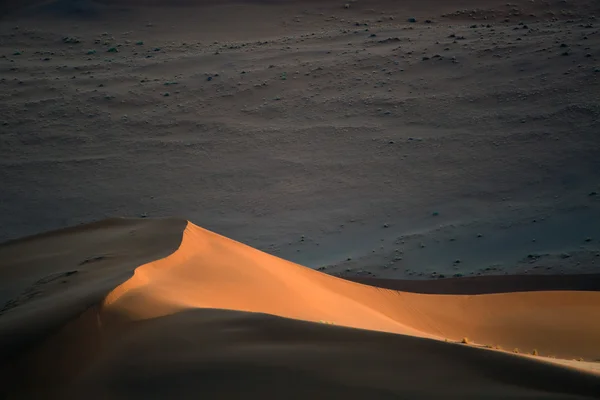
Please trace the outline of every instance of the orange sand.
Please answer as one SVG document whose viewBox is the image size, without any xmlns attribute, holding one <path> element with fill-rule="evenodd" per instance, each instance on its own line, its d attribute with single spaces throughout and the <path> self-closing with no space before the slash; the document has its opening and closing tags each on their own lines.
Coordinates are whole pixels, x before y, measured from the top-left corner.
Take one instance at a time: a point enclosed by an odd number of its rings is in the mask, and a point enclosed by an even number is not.
<svg viewBox="0 0 600 400">
<path fill-rule="evenodd" d="M 482 344 L 497 345 L 510 349 L 517 347 L 524 351 L 536 350 L 565 357 L 600 358 L 600 319 L 596 318 L 600 304 L 600 292 L 531 292 L 469 296 L 424 295 L 369 287 L 330 276 L 275 257 L 198 227 L 190 223 L 186 228 L 180 248 L 169 257 L 137 268 L 133 277 L 110 293 L 103 304 L 104 310 L 117 312 L 135 320 L 159 317 L 194 308 L 214 308 L 267 313 L 285 317 L 316 322 L 325 321 L 342 326 L 434 338 L 458 340 L 465 337 Z"/>
<path fill-rule="evenodd" d="M 591 396 L 600 386 L 593 361 L 600 358 L 600 292 L 546 291 L 476 295 L 440 295 L 409 293 L 367 286 L 337 278 L 285 261 L 188 223 L 172 220 L 112 220 L 6 244 L 0 247 L 2 290 L 9 277 L 18 283 L 28 273 L 55 274 L 78 261 L 77 273 L 59 275 L 63 286 L 40 288 L 38 296 L 21 296 L 0 314 L 1 349 L 6 357 L 2 372 L 13 398 L 32 397 L 81 398 L 134 398 L 192 396 L 201 389 L 214 398 L 238 398 L 243 392 L 257 398 L 310 397 L 311 391 L 349 398 L 388 398 L 384 393 L 415 398 L 435 398 L 442 395 L 479 398 L 487 393 L 509 398 L 535 394 L 540 399 L 551 393 Z M 587 362 L 561 362 L 554 366 L 539 357 L 527 357 L 484 349 L 480 345 L 493 346 L 566 358 L 582 357 Z M 81 292 L 94 293 L 85 313 L 74 307 Z M 147 256 L 147 252 L 157 258 L 136 268 L 130 266 Z M 220 379 L 234 379 L 230 385 L 213 383 L 212 373 Z M 443 342 L 459 341 L 466 336 L 474 346 Z M 279 376 L 277 382 L 264 383 L 265 375 Z M 359 380 L 366 388 L 355 390 Z M 264 314 L 288 318 L 275 319 Z"/>
</svg>

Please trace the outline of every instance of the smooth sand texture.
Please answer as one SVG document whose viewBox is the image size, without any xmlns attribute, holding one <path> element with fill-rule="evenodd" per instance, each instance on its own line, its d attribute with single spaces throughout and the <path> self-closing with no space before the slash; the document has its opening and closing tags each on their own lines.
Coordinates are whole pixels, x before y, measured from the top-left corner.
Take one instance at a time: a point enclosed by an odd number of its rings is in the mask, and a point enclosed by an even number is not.
<svg viewBox="0 0 600 400">
<path fill-rule="evenodd" d="M 0 319 L 4 349 L 17 341 L 9 329 L 16 323 L 21 337 L 36 329 L 40 316 L 30 311 L 43 306 L 46 326 L 63 325 L 57 332 L 46 332 L 43 340 L 11 356 L 2 373 L 12 388 L 14 398 L 29 397 L 88 398 L 192 398 L 201 394 L 210 398 L 307 398 L 316 396 L 358 398 L 571 398 L 600 395 L 600 378 L 594 374 L 548 364 L 541 357 L 531 358 L 432 339 L 459 340 L 465 336 L 482 345 L 497 345 L 566 358 L 582 357 L 589 362 L 600 358 L 599 292 L 547 291 L 477 295 L 431 295 L 393 291 L 363 285 L 337 278 L 283 260 L 193 225 L 174 220 L 114 220 L 7 244 L 0 248 L 2 281 L 54 273 L 60 270 L 79 270 L 69 277 L 64 290 L 40 289 L 38 295 L 6 309 Z M 63 302 L 82 292 L 93 292 L 98 303 L 79 315 Z M 85 263 L 75 269 L 76 264 L 98 254 L 110 255 L 114 260 Z M 136 268 L 131 277 L 132 264 L 150 255 L 156 259 Z M 115 288 L 104 297 L 108 283 Z M 47 263 L 53 258 L 63 263 Z"/>
</svg>

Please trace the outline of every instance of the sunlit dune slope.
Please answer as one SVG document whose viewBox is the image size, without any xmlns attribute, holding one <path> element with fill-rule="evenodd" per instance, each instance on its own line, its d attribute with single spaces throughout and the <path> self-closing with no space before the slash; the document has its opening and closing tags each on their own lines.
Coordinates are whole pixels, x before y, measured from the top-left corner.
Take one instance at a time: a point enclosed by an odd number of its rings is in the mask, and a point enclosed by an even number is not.
<svg viewBox="0 0 600 400">
<path fill-rule="evenodd" d="M 600 292 L 546 291 L 476 295 L 443 295 L 400 292 L 346 281 L 285 261 L 181 220 L 125 220 L 115 219 L 23 239 L 0 246 L 0 294 L 6 303 L 0 314 L 1 385 L 0 398 L 91 398 L 194 398 L 200 393 L 209 398 L 313 398 L 316 392 L 324 398 L 366 399 L 503 398 L 567 399 L 594 398 L 600 393 L 600 377 L 593 373 L 599 355 L 600 324 L 596 315 L 600 305 Z M 584 357 L 585 362 L 560 361 L 563 365 L 553 365 L 536 358 L 441 341 L 465 338 L 480 344 L 522 349 L 565 358 Z"/>
<path fill-rule="evenodd" d="M 366 286 L 330 276 L 275 257 L 203 229 L 189 223 L 184 232 L 182 243 L 178 250 L 168 257 L 137 268 L 133 277 L 118 287 L 108 295 L 104 303 L 105 311 L 118 313 L 132 319 L 148 319 L 196 308 L 217 308 L 267 313 L 285 317 L 310 321 L 322 321 L 349 327 L 444 339 L 460 339 L 466 337 L 478 343 L 501 346 L 508 349 L 519 348 L 523 351 L 537 349 L 540 353 L 566 357 L 600 358 L 600 320 L 596 317 L 600 306 L 600 293 L 559 291 L 511 293 L 479 295 L 428 295 L 393 291 Z"/>
</svg>

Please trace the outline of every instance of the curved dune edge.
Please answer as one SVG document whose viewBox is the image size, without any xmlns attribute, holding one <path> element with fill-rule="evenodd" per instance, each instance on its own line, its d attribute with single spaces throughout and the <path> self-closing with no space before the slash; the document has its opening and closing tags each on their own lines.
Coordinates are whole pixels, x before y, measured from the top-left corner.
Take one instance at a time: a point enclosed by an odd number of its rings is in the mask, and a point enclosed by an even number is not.
<svg viewBox="0 0 600 400">
<path fill-rule="evenodd" d="M 112 218 L 101 221 L 62 229 L 15 240 L 0 244 L 0 371 L 6 362 L 20 356 L 93 306 L 100 304 L 112 290 L 132 276 L 136 268 L 149 262 L 166 257 L 179 248 L 187 221 L 178 219 L 144 219 Z"/>
<path fill-rule="evenodd" d="M 588 360 L 600 360 L 600 320 L 596 318 L 600 303 L 600 293 L 563 291 L 509 293 L 478 295 L 434 295 L 402 292 L 366 286 L 327 275 L 275 257 L 188 223 L 179 249 L 170 256 L 137 268 L 133 277 L 116 288 L 107 296 L 102 306 L 103 312 L 135 320 L 156 318 L 187 310 L 201 308 L 224 309 L 264 313 L 301 320 L 328 323 L 341 326 L 444 340 L 460 341 L 464 336 L 474 343 L 512 350 L 517 348 L 522 352 L 531 352 L 535 349 L 539 354 L 568 359 L 581 358 Z"/>
<path fill-rule="evenodd" d="M 411 397 L 416 393 L 434 396 L 456 395 L 462 398 L 480 398 L 488 393 L 505 393 L 506 398 L 528 396 L 535 392 L 543 399 L 550 392 L 594 397 L 599 391 L 598 360 L 600 328 L 596 315 L 600 305 L 600 292 L 555 291 L 470 295 L 437 295 L 401 292 L 368 286 L 327 275 L 267 254 L 181 220 L 124 220 L 120 218 L 30 238 L 0 246 L 0 256 L 13 261 L 0 269 L 2 280 L 18 282 L 22 274 L 55 277 L 57 272 L 77 266 L 79 273 L 69 276 L 71 292 L 58 283 L 39 298 L 35 297 L 0 317 L 1 349 L 15 348 L 24 333 L 46 334 L 42 343 L 22 352 L 1 367 L 2 386 L 15 398 L 148 398 L 163 390 L 165 397 L 189 396 L 198 389 L 222 398 L 238 398 L 246 390 L 261 398 L 286 398 L 292 386 L 297 398 L 309 398 L 315 389 L 334 398 L 389 398 L 390 393 Z M 501 351 L 481 351 L 484 345 L 497 346 L 565 358 L 552 360 L 544 357 L 518 356 Z M 460 341 L 464 336 L 473 341 L 473 347 L 443 341 Z M 215 381 L 236 379 L 236 385 L 213 386 Z M 280 376 L 280 381 L 264 380 L 266 375 Z M 92 307 L 76 314 L 82 303 Z M 50 335 L 50 326 L 62 328 Z M 92 293 L 91 297 L 80 298 L 80 293 Z M 570 360 L 582 356 L 586 362 Z"/>
</svg>

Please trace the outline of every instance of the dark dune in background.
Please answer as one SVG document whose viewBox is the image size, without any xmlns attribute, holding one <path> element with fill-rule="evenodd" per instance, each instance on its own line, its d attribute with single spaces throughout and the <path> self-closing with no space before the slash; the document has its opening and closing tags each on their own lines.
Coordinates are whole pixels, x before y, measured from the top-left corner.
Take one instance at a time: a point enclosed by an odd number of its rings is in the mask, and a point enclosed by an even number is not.
<svg viewBox="0 0 600 400">
<path fill-rule="evenodd" d="M 26 17 L 44 12 L 50 14 L 76 17 L 80 16 L 95 17 L 100 17 L 102 12 L 108 12 L 122 10 L 130 10 L 134 11 L 142 7 L 166 8 L 175 7 L 181 7 L 194 8 L 227 4 L 233 5 L 238 4 L 247 4 L 268 5 L 287 4 L 297 2 L 297 0 L 230 0 L 226 1 L 212 0 L 96 0 L 23 0 L 19 1 L 3 1 L 0 5 L 0 12 L 2 12 L 2 17 Z M 308 0 L 304 2 L 308 4 L 316 0 Z"/>
<path fill-rule="evenodd" d="M 382 279 L 363 277 L 350 277 L 349 280 L 367 285 L 401 291 L 435 294 L 456 294 L 467 295 L 514 292 L 545 291 L 600 291 L 600 274 L 579 274 L 575 275 L 521 275 L 517 276 L 509 275 L 488 276 L 426 280 L 414 280 Z"/>
</svg>

